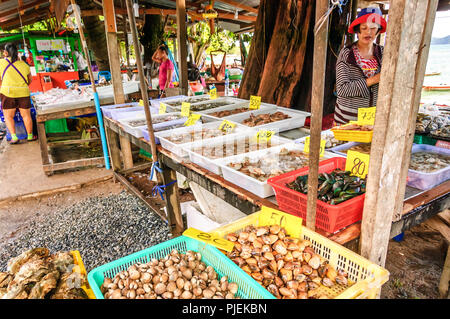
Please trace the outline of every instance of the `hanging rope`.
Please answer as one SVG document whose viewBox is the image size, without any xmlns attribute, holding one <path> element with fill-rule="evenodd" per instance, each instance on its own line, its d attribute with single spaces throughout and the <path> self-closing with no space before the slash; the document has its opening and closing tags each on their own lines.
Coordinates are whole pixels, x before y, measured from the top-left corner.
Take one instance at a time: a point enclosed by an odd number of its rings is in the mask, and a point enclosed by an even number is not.
<svg viewBox="0 0 450 319">
<path fill-rule="evenodd" d="M 164 196 L 163 195 L 165 191 L 165 188 L 168 187 L 177 182 L 177 180 L 175 180 L 166 185 L 159 185 L 155 186 L 152 190 L 152 196 L 155 197 L 159 194 L 160 195 L 162 200 L 164 200 Z"/>
<path fill-rule="evenodd" d="M 163 171 L 159 166 L 159 162 L 153 162 L 151 169 L 151 173 L 149 179 L 150 180 L 154 179 L 153 178 L 154 173 L 155 169 L 160 173 L 161 173 L 162 175 Z"/>
<path fill-rule="evenodd" d="M 338 7 L 341 14 L 342 12 L 342 6 L 346 5 L 348 1 L 349 0 L 330 0 L 331 4 L 331 6 L 327 11 L 316 23 L 314 29 L 314 33 L 316 36 L 318 32 L 322 27 L 327 20 L 329 16 L 336 7 Z"/>
<path fill-rule="evenodd" d="M 27 47 L 24 35 L 23 26 L 22 22 L 21 15 L 19 8 L 19 2 L 18 4 L 18 12 L 21 28 L 22 38 L 23 36 L 24 50 L 26 50 L 25 51 L 27 55 L 27 50 L 24 49 L 26 49 L 27 49 Z"/>
</svg>

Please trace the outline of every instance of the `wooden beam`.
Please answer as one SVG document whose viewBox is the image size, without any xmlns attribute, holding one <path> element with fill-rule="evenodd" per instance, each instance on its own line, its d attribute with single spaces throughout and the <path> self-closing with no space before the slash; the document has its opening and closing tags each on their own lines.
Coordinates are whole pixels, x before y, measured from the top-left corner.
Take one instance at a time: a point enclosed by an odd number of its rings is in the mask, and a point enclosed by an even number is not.
<svg viewBox="0 0 450 319">
<path fill-rule="evenodd" d="M 415 91 L 410 102 L 411 107 L 409 115 L 407 119 L 409 127 L 405 137 L 405 142 L 404 153 L 400 175 L 400 183 L 398 188 L 396 198 L 404 198 L 406 187 L 411 154 L 411 150 L 414 138 L 416 120 L 419 108 L 426 67 L 428 59 L 431 37 L 435 19 L 435 14 L 438 1 L 433 1 L 436 3 L 431 3 L 428 9 L 422 41 L 417 50 L 418 61 L 415 73 L 415 78 L 413 83 L 415 86 Z M 402 217 L 403 203 L 400 201 L 396 203 L 393 220 L 396 221 Z"/>
<path fill-rule="evenodd" d="M 397 197 L 400 180 L 402 161 L 405 151 L 405 137 L 411 124 L 405 120 L 405 114 L 410 114 L 416 90 L 415 84 L 420 76 L 418 72 L 419 53 L 423 49 L 423 45 L 429 46 L 430 40 L 424 39 L 425 25 L 429 8 L 436 8 L 436 0 L 399 0 L 391 2 L 390 13 L 390 20 L 398 23 L 388 25 L 387 36 L 388 41 L 384 51 L 383 61 L 372 144 L 370 156 L 369 170 L 361 230 L 361 238 L 360 247 L 362 256 L 383 267 L 386 257 L 394 210 L 397 202 L 404 199 Z"/>
<path fill-rule="evenodd" d="M 187 39 L 186 16 L 186 7 L 185 0 L 177 0 L 177 10 L 177 38 L 179 54 L 180 81 L 181 95 L 188 95 L 188 83 L 187 60 L 188 55 L 187 50 Z"/>
<path fill-rule="evenodd" d="M 236 1 L 230 0 L 217 0 L 217 1 L 234 6 L 234 7 L 242 9 L 249 12 L 256 13 L 257 15 L 258 11 L 258 8 L 254 8 L 250 6 L 243 4 L 245 3 L 240 3 Z"/>
<path fill-rule="evenodd" d="M 44 0 L 39 0 L 25 5 L 20 8 L 20 10 L 26 10 L 32 8 L 34 8 L 36 11 L 41 5 L 45 4 L 48 4 L 48 1 Z M 4 17 L 17 13 L 18 9 L 17 8 L 1 12 L 0 14 L 0 18 Z"/>
<path fill-rule="evenodd" d="M 314 36 L 314 42 L 313 76 L 312 80 L 314 84 L 312 89 L 311 106 L 311 123 L 309 165 L 308 182 L 307 211 L 306 226 L 315 231 L 315 221 L 317 204 L 318 182 L 318 172 L 320 152 L 320 144 L 323 112 L 324 90 L 327 51 L 328 33 L 328 18 Z M 316 3 L 316 10 L 315 21 L 317 21 L 328 11 L 328 0 L 318 0 Z"/>
</svg>

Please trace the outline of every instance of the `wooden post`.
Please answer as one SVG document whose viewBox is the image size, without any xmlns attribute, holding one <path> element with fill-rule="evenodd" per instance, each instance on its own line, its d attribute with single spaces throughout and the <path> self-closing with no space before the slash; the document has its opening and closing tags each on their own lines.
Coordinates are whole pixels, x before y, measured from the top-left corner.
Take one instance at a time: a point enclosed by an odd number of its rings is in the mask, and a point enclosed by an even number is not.
<svg viewBox="0 0 450 319">
<path fill-rule="evenodd" d="M 422 50 L 418 50 L 418 62 L 416 68 L 414 83 L 415 85 L 415 91 L 411 103 L 410 113 L 408 119 L 409 127 L 406 136 L 402 166 L 400 176 L 400 180 L 396 198 L 404 198 L 406 189 L 407 178 L 410 161 L 411 150 L 414 138 L 416 120 L 420 104 L 420 101 L 428 57 L 432 33 L 438 1 L 437 0 L 433 0 L 428 7 L 425 25 L 423 32 L 423 36 L 422 41 L 419 47 Z M 395 206 L 393 221 L 397 221 L 401 219 L 403 208 L 403 200 L 396 201 L 396 208 Z"/>
<path fill-rule="evenodd" d="M 181 94 L 186 96 L 188 93 L 188 82 L 187 59 L 187 40 L 186 17 L 186 5 L 185 0 L 176 0 L 177 29 L 177 38 L 179 54 L 179 58 L 178 62 L 179 70 Z"/>
<path fill-rule="evenodd" d="M 435 12 L 436 0 L 398 0 L 392 2 L 389 10 L 391 23 L 387 26 L 387 43 L 384 52 L 373 137 L 371 151 L 364 209 L 361 230 L 361 239 L 360 243 L 361 255 L 379 265 L 384 266 L 386 257 L 394 210 L 398 201 L 403 201 L 398 192 L 401 176 L 402 161 L 405 157 L 406 145 L 406 136 L 412 123 L 405 120 L 411 115 L 416 93 L 418 80 L 424 76 L 424 68 L 419 65 L 419 56 L 424 47 L 430 45 L 430 36 L 423 37 L 428 14 L 433 15 L 429 10 Z"/>
<path fill-rule="evenodd" d="M 165 193 L 166 199 L 166 208 L 168 217 L 169 227 L 171 228 L 171 232 L 174 237 L 180 236 L 184 230 L 184 225 L 181 210 L 179 197 L 178 186 L 176 182 L 165 189 Z M 171 182 L 176 180 L 176 171 L 168 168 L 165 169 L 163 174 L 164 182 L 166 185 Z"/>
<path fill-rule="evenodd" d="M 113 0 L 103 0 L 103 13 L 105 20 L 105 30 L 110 68 L 114 94 L 114 100 L 115 104 L 121 104 L 125 103 L 125 95 L 124 95 L 122 78 L 120 66 L 120 61 L 119 48 L 117 38 L 117 27 Z M 133 167 L 133 162 L 130 142 L 126 137 L 120 136 L 120 143 L 124 167 L 126 169 Z"/>
<path fill-rule="evenodd" d="M 325 75 L 327 51 L 328 23 L 328 17 L 320 29 L 318 29 L 314 39 L 313 79 L 312 80 L 314 84 L 312 88 L 311 109 L 310 148 L 309 161 L 307 211 L 306 226 L 315 231 L 315 222 L 317 202 L 318 184 L 318 172 L 320 153 L 320 144 L 322 124 L 324 95 Z M 317 0 L 316 7 L 315 21 L 317 21 L 328 11 L 328 0 Z"/>
<path fill-rule="evenodd" d="M 126 0 L 127 9 L 128 17 L 130 22 L 130 26 L 132 34 L 135 51 L 137 65 L 140 84 L 141 93 L 144 104 L 144 108 L 151 146 L 152 158 L 153 162 L 158 162 L 157 150 L 156 146 L 155 139 L 152 122 L 152 119 L 149 107 L 148 88 L 145 79 L 141 57 L 140 43 L 139 43 L 137 35 L 137 28 L 133 10 L 131 4 L 131 0 Z M 161 180 L 161 177 L 157 174 L 158 184 Z"/>
</svg>

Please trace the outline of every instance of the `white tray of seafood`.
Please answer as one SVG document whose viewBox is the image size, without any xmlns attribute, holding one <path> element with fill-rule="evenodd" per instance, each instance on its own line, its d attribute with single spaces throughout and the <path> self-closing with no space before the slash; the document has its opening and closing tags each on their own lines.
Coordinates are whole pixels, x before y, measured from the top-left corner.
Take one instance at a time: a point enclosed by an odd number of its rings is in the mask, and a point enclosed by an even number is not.
<svg viewBox="0 0 450 319">
<path fill-rule="evenodd" d="M 190 110 L 193 112 L 202 112 L 208 110 L 216 109 L 217 108 L 246 102 L 246 100 L 244 100 L 232 97 L 222 97 L 215 99 L 211 99 L 197 103 L 191 103 Z M 176 107 L 176 110 L 179 111 L 181 110 L 181 103 L 180 105 Z"/>
<path fill-rule="evenodd" d="M 249 100 L 244 102 L 240 102 L 236 104 L 233 104 L 215 108 L 201 111 L 198 113 L 206 114 L 210 116 L 215 117 L 221 120 L 228 120 L 229 117 L 236 114 L 247 114 L 247 112 L 251 112 L 254 110 L 249 109 Z M 273 104 L 261 103 L 260 109 L 267 111 L 273 110 L 277 108 L 277 106 Z"/>
<path fill-rule="evenodd" d="M 171 130 L 155 133 L 155 136 L 159 138 L 162 147 L 180 157 L 184 157 L 188 156 L 186 149 L 192 143 L 199 140 L 208 140 L 208 142 L 224 135 L 232 135 L 243 134 L 249 130 L 246 126 L 236 125 L 233 131 L 228 134 L 223 133 L 223 131 L 219 129 L 221 122 L 217 121 L 204 124 L 200 124 L 188 127 L 183 127 Z"/>
<path fill-rule="evenodd" d="M 162 100 L 158 103 L 164 102 L 163 103 L 168 107 L 168 109 L 175 111 L 180 111 L 183 102 L 191 103 L 192 104 L 209 101 L 211 96 L 207 95 L 201 95 L 197 96 L 188 96 L 180 97 L 176 99 L 163 101 Z M 156 105 L 156 100 L 155 103 Z M 158 105 L 159 108 L 159 103 Z"/>
<path fill-rule="evenodd" d="M 408 172 L 408 180 L 407 185 L 416 188 L 423 190 L 429 189 L 445 181 L 450 179 L 450 150 L 425 144 L 413 144 L 411 155 L 410 164 Z"/>
<path fill-rule="evenodd" d="M 249 153 L 281 145 L 287 144 L 293 142 L 289 139 L 276 136 L 272 137 L 269 142 L 256 140 L 256 132 L 251 132 L 246 134 L 242 135 L 223 136 L 212 141 L 200 141 L 192 143 L 186 148 L 189 154 L 189 157 L 192 162 L 216 174 L 221 174 L 220 160 L 224 158 L 234 156 L 240 154 Z"/>
<path fill-rule="evenodd" d="M 269 178 L 299 169 L 309 165 L 309 159 L 307 155 L 302 152 L 304 147 L 303 144 L 291 143 L 259 151 L 234 156 L 218 160 L 218 164 L 220 165 L 224 179 L 233 183 L 263 198 L 269 197 L 274 195 L 273 188 L 266 182 Z M 325 151 L 324 156 L 320 160 L 341 156 Z"/>
<path fill-rule="evenodd" d="M 254 128 L 258 130 L 275 130 L 276 133 L 292 129 L 303 127 L 307 116 L 310 116 L 310 113 L 283 107 L 278 107 L 275 109 L 267 111 L 263 109 L 256 110 L 252 112 L 233 115 L 228 117 L 227 120 L 231 121 Z"/>
<path fill-rule="evenodd" d="M 168 97 L 157 99 L 151 99 L 150 102 L 151 106 L 155 107 L 159 109 L 160 103 L 166 103 L 178 101 L 189 97 L 185 95 L 179 95 L 177 96 Z"/>
<path fill-rule="evenodd" d="M 182 117 L 180 112 L 174 112 L 158 115 L 153 115 L 152 120 L 153 128 L 155 131 L 162 128 L 172 126 L 178 124 L 183 124 L 187 119 L 186 117 Z M 147 124 L 145 116 L 140 117 L 121 119 L 118 121 L 122 124 L 124 131 L 138 138 L 143 137 L 142 127 L 146 127 Z"/>
</svg>

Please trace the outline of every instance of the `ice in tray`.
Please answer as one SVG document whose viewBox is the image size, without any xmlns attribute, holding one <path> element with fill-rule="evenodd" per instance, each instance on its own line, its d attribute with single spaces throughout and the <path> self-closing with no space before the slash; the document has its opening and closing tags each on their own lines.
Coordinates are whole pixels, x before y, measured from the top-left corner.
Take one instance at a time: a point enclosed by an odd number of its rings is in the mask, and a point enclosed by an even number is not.
<svg viewBox="0 0 450 319">
<path fill-rule="evenodd" d="M 197 96 L 191 97 L 181 98 L 177 100 L 165 102 L 165 104 L 169 106 L 170 107 L 179 108 L 177 109 L 181 108 L 182 103 L 184 102 L 194 104 L 192 103 L 197 103 L 204 102 L 210 100 L 210 96 L 208 95 L 200 95 L 202 96 Z"/>
</svg>

